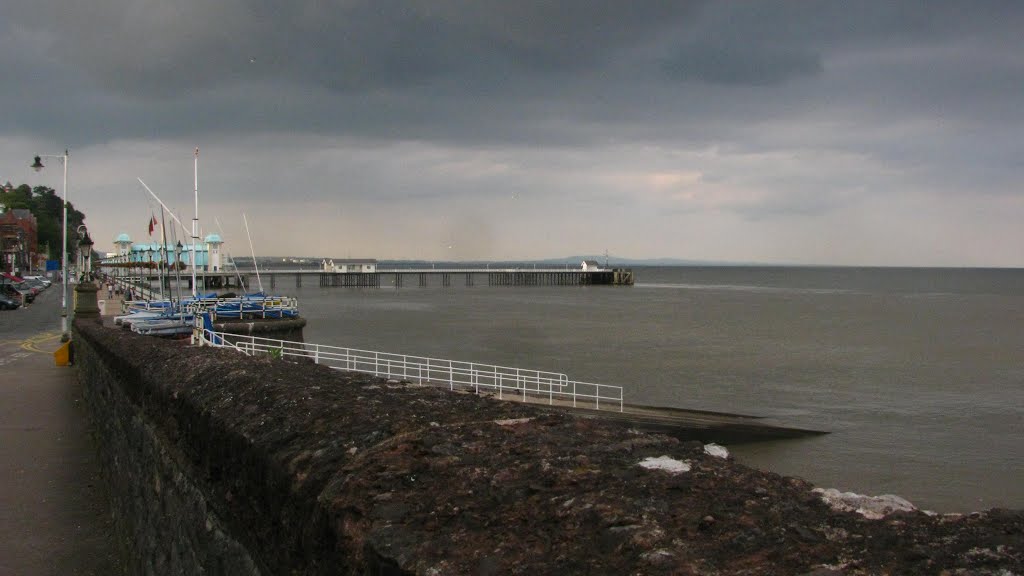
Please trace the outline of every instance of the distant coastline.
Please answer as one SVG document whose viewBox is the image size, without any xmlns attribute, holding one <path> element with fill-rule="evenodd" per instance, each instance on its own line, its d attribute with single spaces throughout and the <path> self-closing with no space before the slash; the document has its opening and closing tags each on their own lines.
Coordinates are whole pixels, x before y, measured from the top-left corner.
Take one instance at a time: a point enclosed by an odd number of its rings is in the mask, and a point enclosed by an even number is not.
<svg viewBox="0 0 1024 576">
<path fill-rule="evenodd" d="M 482 268 L 487 266 L 512 267 L 546 267 L 551 268 L 578 267 L 583 260 L 592 260 L 611 268 L 640 267 L 679 267 L 797 269 L 890 269 L 955 270 L 1021 270 L 1024 266 L 924 266 L 902 265 L 757 262 L 705 260 L 670 258 L 627 258 L 611 257 L 606 260 L 605 255 L 580 255 L 545 259 L 477 259 L 455 260 L 399 259 L 380 259 L 377 264 L 382 268 L 429 268 L 433 266 L 453 268 Z M 287 256 L 257 256 L 256 260 L 261 268 L 309 268 L 319 267 L 322 261 L 337 257 Z M 253 257 L 236 257 L 232 259 L 239 269 L 252 269 Z"/>
</svg>

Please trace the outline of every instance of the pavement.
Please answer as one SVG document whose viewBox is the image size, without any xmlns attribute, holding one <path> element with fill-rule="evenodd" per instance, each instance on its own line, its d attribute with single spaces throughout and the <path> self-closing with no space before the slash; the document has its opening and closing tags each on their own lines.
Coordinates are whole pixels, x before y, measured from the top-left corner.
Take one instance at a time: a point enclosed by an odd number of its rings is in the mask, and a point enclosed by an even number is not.
<svg viewBox="0 0 1024 576">
<path fill-rule="evenodd" d="M 75 367 L 56 367 L 52 353 L 60 346 L 60 285 L 56 284 L 38 295 L 29 307 L 11 311 L 0 311 L 0 575 L 117 575 L 125 572 L 114 532 L 109 503 L 101 477 Z M 74 300 L 69 294 L 69 307 Z"/>
</svg>

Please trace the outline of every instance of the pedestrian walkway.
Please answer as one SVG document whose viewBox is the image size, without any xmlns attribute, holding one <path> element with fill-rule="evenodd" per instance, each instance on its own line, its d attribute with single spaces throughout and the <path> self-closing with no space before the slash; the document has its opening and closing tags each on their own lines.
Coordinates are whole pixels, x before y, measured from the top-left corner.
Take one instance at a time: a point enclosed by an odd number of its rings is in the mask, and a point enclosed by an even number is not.
<svg viewBox="0 0 1024 576">
<path fill-rule="evenodd" d="M 74 367 L 56 367 L 52 353 L 60 346 L 60 290 L 52 288 L 41 293 L 30 309 L 1 312 L 0 319 L 0 575 L 115 575 L 124 574 L 104 485 L 101 479 L 79 381 Z"/>
<path fill-rule="evenodd" d="M 98 300 L 102 300 L 101 315 L 102 321 L 105 326 L 114 327 L 114 317 L 122 314 L 123 294 L 114 294 L 113 297 L 107 297 L 107 291 L 105 287 L 98 293 Z"/>
</svg>

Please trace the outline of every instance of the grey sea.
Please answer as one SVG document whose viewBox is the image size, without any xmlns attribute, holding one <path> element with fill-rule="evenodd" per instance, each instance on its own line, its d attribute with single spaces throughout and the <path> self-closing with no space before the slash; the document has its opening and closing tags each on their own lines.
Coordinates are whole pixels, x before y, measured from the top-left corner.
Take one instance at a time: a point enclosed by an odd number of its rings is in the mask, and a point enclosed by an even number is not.
<svg viewBox="0 0 1024 576">
<path fill-rule="evenodd" d="M 799 476 L 821 486 L 867 494 L 898 494 L 921 508 L 942 512 L 966 512 L 994 507 L 1024 508 L 1024 270 L 770 267 L 635 268 L 638 279 L 634 287 L 453 287 L 351 288 L 295 287 L 292 278 L 278 276 L 275 293 L 299 296 L 308 342 L 565 372 L 571 379 L 623 385 L 627 402 L 765 416 L 782 423 L 832 432 L 815 438 L 729 446 L 739 461 L 783 474 Z"/>
</svg>

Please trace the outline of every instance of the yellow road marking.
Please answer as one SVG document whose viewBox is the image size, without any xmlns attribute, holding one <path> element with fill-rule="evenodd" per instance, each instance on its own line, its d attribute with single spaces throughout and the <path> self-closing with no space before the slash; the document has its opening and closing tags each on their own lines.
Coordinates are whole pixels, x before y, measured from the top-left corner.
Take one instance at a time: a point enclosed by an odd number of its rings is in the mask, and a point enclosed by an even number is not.
<svg viewBox="0 0 1024 576">
<path fill-rule="evenodd" d="M 40 344 L 61 338 L 61 332 L 57 331 L 58 332 L 45 332 L 32 337 L 21 342 L 20 347 L 24 350 L 46 354 L 51 354 L 57 349 L 51 350 L 45 350 L 38 347 Z"/>
</svg>

